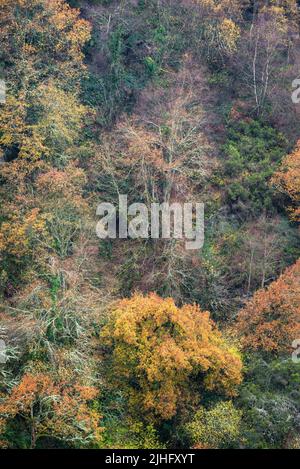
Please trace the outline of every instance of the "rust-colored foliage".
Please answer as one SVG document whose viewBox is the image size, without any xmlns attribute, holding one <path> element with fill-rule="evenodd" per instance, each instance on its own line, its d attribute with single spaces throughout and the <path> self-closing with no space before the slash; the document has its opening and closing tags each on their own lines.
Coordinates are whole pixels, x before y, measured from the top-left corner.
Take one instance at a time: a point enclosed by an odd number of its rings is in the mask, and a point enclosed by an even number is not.
<svg viewBox="0 0 300 469">
<path fill-rule="evenodd" d="M 76 441 L 83 444 L 91 438 L 99 439 L 101 430 L 99 426 L 100 415 L 95 411 L 89 408 L 87 403 L 96 397 L 98 391 L 94 388 L 89 386 L 71 385 L 66 382 L 55 383 L 50 374 L 41 373 L 35 374 L 29 373 L 24 375 L 19 384 L 14 387 L 9 395 L 0 402 L 0 409 L 1 425 L 0 430 L 5 431 L 5 423 L 17 417 L 21 418 L 25 423 L 30 433 L 31 447 L 35 447 L 38 438 L 47 436 L 51 436 L 59 439 Z"/>
<path fill-rule="evenodd" d="M 293 341 L 300 337 L 300 258 L 293 266 L 289 268 L 275 281 L 265 290 L 258 291 L 239 314 L 236 326 L 236 328 L 241 338 L 241 342 L 246 349 L 258 350 L 278 353 L 283 352 L 287 352 L 291 349 Z"/>
<path fill-rule="evenodd" d="M 292 206 L 288 208 L 292 219 L 296 221 L 300 221 L 300 139 L 297 143 L 296 149 L 291 154 L 286 156 L 283 161 L 280 169 L 273 177 L 272 181 L 279 189 L 287 194 L 291 200 Z"/>
<path fill-rule="evenodd" d="M 171 298 L 163 299 L 153 293 L 146 297 L 136 293 L 132 298 L 122 300 L 114 305 L 110 322 L 104 328 L 101 335 L 102 342 L 110 351 L 111 364 L 110 373 L 113 385 L 123 390 L 128 397 L 130 410 L 134 414 L 142 414 L 147 418 L 155 422 L 172 418 L 178 411 L 194 404 L 199 400 L 201 391 L 213 390 L 229 396 L 235 394 L 235 386 L 241 382 L 241 360 L 235 349 L 226 343 L 210 318 L 208 312 L 202 312 L 197 305 L 185 305 L 181 308 L 177 307 Z"/>
</svg>

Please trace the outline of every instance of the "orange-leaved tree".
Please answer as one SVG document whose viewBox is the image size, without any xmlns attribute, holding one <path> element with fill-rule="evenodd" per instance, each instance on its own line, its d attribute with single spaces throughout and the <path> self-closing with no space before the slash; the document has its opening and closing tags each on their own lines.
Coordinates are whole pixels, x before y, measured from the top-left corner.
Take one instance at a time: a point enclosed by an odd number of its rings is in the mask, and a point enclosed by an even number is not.
<svg viewBox="0 0 300 469">
<path fill-rule="evenodd" d="M 101 438 L 100 415 L 87 404 L 97 396 L 97 390 L 90 386 L 73 385 L 64 381 L 55 382 L 50 374 L 41 372 L 36 374 L 28 373 L 24 375 L 19 383 L 13 387 L 11 393 L 0 397 L 0 434 L 4 435 L 1 445 L 5 445 L 5 431 L 10 421 L 17 419 L 22 422 L 26 430 L 31 449 L 35 447 L 39 438 L 50 437 L 83 446 L 92 441 L 97 441 Z"/>
<path fill-rule="evenodd" d="M 240 312 L 237 321 L 236 328 L 241 338 L 241 342 L 246 349 L 280 353 L 290 351 L 294 340 L 300 338 L 300 258 L 293 266 L 289 268 L 275 281 L 266 289 L 259 290 Z"/>
<path fill-rule="evenodd" d="M 289 210 L 292 219 L 296 221 L 300 221 L 300 140 L 299 140 L 294 151 L 288 155 L 284 158 L 280 168 L 275 174 L 272 179 L 272 183 L 280 190 L 288 195 L 291 201 L 291 205 L 288 210 Z"/>
<path fill-rule="evenodd" d="M 202 392 L 212 391 L 230 396 L 234 395 L 236 386 L 241 382 L 241 359 L 236 349 L 225 341 L 210 318 L 208 312 L 202 312 L 197 305 L 184 305 L 179 309 L 171 298 L 164 299 L 153 293 L 147 296 L 136 293 L 132 298 L 121 300 L 113 305 L 110 320 L 100 333 L 108 368 L 108 375 L 113 386 L 120 389 L 128 399 L 129 411 L 133 416 L 138 416 L 155 423 L 172 418 L 178 412 L 192 407 L 199 402 Z"/>
</svg>

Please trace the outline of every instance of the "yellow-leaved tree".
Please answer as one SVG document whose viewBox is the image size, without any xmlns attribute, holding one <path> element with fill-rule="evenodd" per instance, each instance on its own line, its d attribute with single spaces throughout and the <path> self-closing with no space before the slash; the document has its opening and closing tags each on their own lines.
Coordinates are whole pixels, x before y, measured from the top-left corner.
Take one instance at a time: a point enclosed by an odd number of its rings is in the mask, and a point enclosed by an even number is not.
<svg viewBox="0 0 300 469">
<path fill-rule="evenodd" d="M 120 389 L 128 399 L 129 412 L 134 416 L 138 416 L 155 423 L 172 418 L 178 412 L 194 408 L 201 398 L 201 393 L 211 391 L 232 397 L 235 393 L 236 387 L 241 381 L 241 359 L 236 349 L 227 343 L 210 318 L 208 312 L 202 312 L 197 305 L 184 305 L 179 309 L 171 298 L 164 299 L 154 294 L 146 296 L 137 293 L 131 299 L 124 299 L 113 305 L 109 322 L 102 330 L 101 337 L 109 378 L 113 387 Z"/>
<path fill-rule="evenodd" d="M 3 66 L 7 92 L 5 107 L 2 106 L 0 116 L 0 153 L 2 149 L 4 161 L 10 161 L 19 156 L 34 160 L 44 157 L 63 157 L 74 143 L 81 126 L 86 110 L 78 101 L 80 82 L 85 70 L 82 47 L 90 37 L 90 24 L 81 18 L 79 10 L 72 8 L 63 0 L 8 0 L 0 3 L 0 41 L 2 45 L 0 59 Z"/>
<path fill-rule="evenodd" d="M 30 441 L 30 447 L 35 448 L 37 443 L 40 438 L 50 437 L 83 446 L 93 440 L 98 442 L 101 438 L 100 415 L 87 404 L 97 396 L 97 390 L 91 386 L 73 385 L 65 381 L 55 381 L 50 373 L 26 373 L 18 384 L 14 386 L 10 393 L 2 397 L 0 401 L 0 437 L 2 441 L 0 445 L 5 446 L 5 435 L 7 427 L 14 418 L 22 422 L 25 434 L 25 439 Z"/>
</svg>

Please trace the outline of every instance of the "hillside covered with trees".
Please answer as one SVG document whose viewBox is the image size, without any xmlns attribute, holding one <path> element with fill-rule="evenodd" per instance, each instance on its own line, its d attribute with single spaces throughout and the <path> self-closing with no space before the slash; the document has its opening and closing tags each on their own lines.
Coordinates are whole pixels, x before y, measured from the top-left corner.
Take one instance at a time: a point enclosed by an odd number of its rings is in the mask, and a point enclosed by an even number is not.
<svg viewBox="0 0 300 469">
<path fill-rule="evenodd" d="M 87 448 L 98 449 L 247 448 L 300 448 L 300 105 L 293 98 L 295 80 L 300 79 L 300 4 L 291 0 L 0 0 L 0 78 L 7 88 L 0 109 L 0 448 Z M 118 206 L 120 194 L 127 194 L 129 203 L 205 203 L 205 241 L 200 249 L 187 250 L 183 239 L 100 239 L 96 233 L 98 203 L 105 202 Z"/>
</svg>

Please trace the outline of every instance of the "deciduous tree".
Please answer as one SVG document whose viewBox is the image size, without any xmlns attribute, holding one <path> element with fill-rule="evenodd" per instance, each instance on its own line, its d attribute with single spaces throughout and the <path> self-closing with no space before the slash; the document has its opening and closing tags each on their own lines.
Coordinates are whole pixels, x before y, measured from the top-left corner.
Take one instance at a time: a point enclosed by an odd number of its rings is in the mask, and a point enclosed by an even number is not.
<svg viewBox="0 0 300 469">
<path fill-rule="evenodd" d="M 275 281 L 266 289 L 262 289 L 255 293 L 253 297 L 239 314 L 237 319 L 236 328 L 240 336 L 241 342 L 246 349 L 279 353 L 291 351 L 293 340 L 300 338 L 300 259 L 293 266 L 289 268 Z"/>
<path fill-rule="evenodd" d="M 288 209 L 290 213 L 291 218 L 296 221 L 300 221 L 300 141 L 298 141 L 295 149 L 291 154 L 286 156 L 283 160 L 279 171 L 277 171 L 272 179 L 272 183 L 281 191 L 287 194 L 290 199 L 292 204 Z"/>
<path fill-rule="evenodd" d="M 71 385 L 63 381 L 56 383 L 51 375 L 47 373 L 27 373 L 8 395 L 0 397 L 0 414 L 2 422 L 2 434 L 6 432 L 4 423 L 9 424 L 10 419 L 20 419 L 24 422 L 30 441 L 30 447 L 35 448 L 39 438 L 50 437 L 83 445 L 92 439 L 99 440 L 101 428 L 99 426 L 100 414 L 88 407 L 88 402 L 95 398 L 97 394 L 97 390 L 89 386 Z"/>
<path fill-rule="evenodd" d="M 241 382 L 241 359 L 235 348 L 227 343 L 210 318 L 208 312 L 203 312 L 195 305 L 184 305 L 181 309 L 176 306 L 171 298 L 163 299 L 152 293 L 146 297 L 136 293 L 132 298 L 119 301 L 113 306 L 109 323 L 102 329 L 101 338 L 104 349 L 108 371 L 113 386 L 119 387 L 127 396 L 130 412 L 136 415 L 142 414 L 144 418 L 156 423 L 171 418 L 179 411 L 193 406 L 199 399 L 202 393 L 209 391 L 227 395 L 234 395 L 236 386 Z"/>
</svg>

